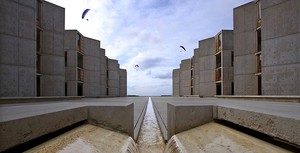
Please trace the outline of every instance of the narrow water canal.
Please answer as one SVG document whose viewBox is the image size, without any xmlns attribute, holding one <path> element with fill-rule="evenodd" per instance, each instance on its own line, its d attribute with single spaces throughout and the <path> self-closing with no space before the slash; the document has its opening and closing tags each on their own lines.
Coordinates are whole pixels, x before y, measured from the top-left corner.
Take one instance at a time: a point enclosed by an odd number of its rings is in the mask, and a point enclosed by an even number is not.
<svg viewBox="0 0 300 153">
<path fill-rule="evenodd" d="M 146 112 L 140 132 L 137 142 L 138 148 L 140 153 L 162 153 L 165 147 L 165 144 L 156 118 L 155 115 L 152 104 L 151 98 L 149 96 L 148 104 Z"/>
</svg>

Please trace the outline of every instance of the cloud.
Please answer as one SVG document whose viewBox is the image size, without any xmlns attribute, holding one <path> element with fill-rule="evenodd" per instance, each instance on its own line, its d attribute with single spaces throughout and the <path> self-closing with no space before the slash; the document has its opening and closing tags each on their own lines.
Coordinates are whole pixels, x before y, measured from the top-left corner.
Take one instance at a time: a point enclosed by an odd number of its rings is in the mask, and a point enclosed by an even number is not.
<svg viewBox="0 0 300 153">
<path fill-rule="evenodd" d="M 145 70 L 159 66 L 160 66 L 161 61 L 163 61 L 163 58 L 147 58 L 149 59 L 145 59 L 141 61 L 140 60 L 139 67 L 140 65 L 140 69 Z"/>
<path fill-rule="evenodd" d="M 153 78 L 162 79 L 171 79 L 172 78 L 172 74 L 169 72 L 167 73 L 154 75 Z"/>
<path fill-rule="evenodd" d="M 172 85 L 171 76 L 172 70 L 179 67 L 181 60 L 193 57 L 194 49 L 198 47 L 198 41 L 216 35 L 221 29 L 233 29 L 233 8 L 254 0 L 208 0 L 112 0 L 46 0 L 52 3 L 56 4 L 65 8 L 66 29 L 76 29 L 85 36 L 101 41 L 101 48 L 105 48 L 107 57 L 118 60 L 121 68 L 127 69 L 127 74 L 128 94 L 153 95 L 172 94 Z M 82 13 L 85 8 L 90 8 L 89 17 L 89 21 L 80 19 Z M 186 48 L 187 52 L 180 52 L 180 45 Z M 140 64 L 140 68 L 137 72 L 134 66 Z"/>
</svg>

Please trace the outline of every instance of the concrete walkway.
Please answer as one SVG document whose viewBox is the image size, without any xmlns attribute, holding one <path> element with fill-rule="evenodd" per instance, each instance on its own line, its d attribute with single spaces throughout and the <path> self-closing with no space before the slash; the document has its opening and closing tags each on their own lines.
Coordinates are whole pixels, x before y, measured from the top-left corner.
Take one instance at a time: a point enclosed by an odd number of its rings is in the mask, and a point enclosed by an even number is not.
<svg viewBox="0 0 300 153">
<path fill-rule="evenodd" d="M 214 120 L 223 120 L 255 130 L 285 141 L 294 145 L 300 146 L 300 103 L 278 102 L 272 102 L 248 100 L 236 100 L 226 99 L 210 98 L 188 97 L 152 97 L 153 103 L 157 111 L 157 116 L 161 117 L 158 119 L 161 129 L 164 135 L 165 140 L 167 140 L 174 134 L 180 133 L 180 129 L 184 129 L 187 130 L 204 124 Z M 197 117 L 197 107 L 208 107 L 211 106 L 211 113 L 210 118 L 203 122 L 207 113 Z M 184 113 L 178 114 L 178 116 L 172 117 L 177 114 L 170 113 L 171 109 L 176 109 L 172 112 L 178 112 L 184 109 Z M 180 125 L 188 125 L 189 127 L 180 127 Z M 177 125 L 178 120 L 184 121 Z M 172 130 L 177 132 L 170 134 Z M 177 120 L 172 120 L 172 118 L 176 118 Z"/>
<path fill-rule="evenodd" d="M 122 97 L 118 98 L 86 98 L 79 100 L 52 101 L 46 102 L 25 103 L 9 104 L 0 104 L 0 152 L 12 147 L 16 146 L 44 135 L 80 122 L 84 122 L 103 127 L 101 126 L 126 133 L 136 140 L 144 115 L 148 97 Z"/>
</svg>

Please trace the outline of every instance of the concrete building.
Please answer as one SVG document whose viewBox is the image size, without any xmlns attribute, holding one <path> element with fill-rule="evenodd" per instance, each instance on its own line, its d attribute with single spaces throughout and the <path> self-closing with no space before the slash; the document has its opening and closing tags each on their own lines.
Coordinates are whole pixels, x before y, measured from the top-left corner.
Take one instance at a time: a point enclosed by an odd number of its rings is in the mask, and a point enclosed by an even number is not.
<svg viewBox="0 0 300 153">
<path fill-rule="evenodd" d="M 120 69 L 119 72 L 120 76 L 119 74 L 120 80 L 119 78 L 120 82 L 120 90 L 119 94 L 120 92 L 120 97 L 126 97 L 127 95 L 127 73 L 126 69 Z"/>
<path fill-rule="evenodd" d="M 0 97 L 21 97 L 44 96 L 59 96 L 64 95 L 64 46 L 63 42 L 64 28 L 64 8 L 52 4 L 45 1 L 39 0 L 24 1 L 20 2 L 16 1 L 5 0 L 0 3 L 1 16 L 0 33 L 1 38 L 0 67 L 1 74 L 0 81 Z"/>
<path fill-rule="evenodd" d="M 233 56 L 234 58 L 233 49 L 233 31 L 231 30 L 221 30 L 215 37 L 216 47 L 215 51 L 216 51 L 215 55 L 216 61 L 215 73 L 216 89 L 216 95 L 233 95 L 234 93 L 233 88 L 234 90 L 234 85 L 233 80 L 234 82 L 233 71 Z"/>
<path fill-rule="evenodd" d="M 207 97 L 214 96 L 216 93 L 216 84 L 215 77 L 216 61 L 215 52 L 216 48 L 215 37 L 213 37 L 203 40 L 200 41 L 199 52 L 200 50 L 199 61 L 199 90 L 200 88 L 199 95 L 202 96 Z"/>
<path fill-rule="evenodd" d="M 173 69 L 172 76 L 173 80 L 172 78 L 173 81 L 172 86 L 173 92 L 173 96 L 179 96 L 180 95 L 179 92 L 179 75 L 180 69 Z"/>
<path fill-rule="evenodd" d="M 120 94 L 120 70 L 119 65 L 117 60 L 107 58 L 107 96 L 113 97 L 121 95 Z"/>
<path fill-rule="evenodd" d="M 179 72 L 179 94 L 180 96 L 189 95 L 193 95 L 193 91 L 192 74 L 192 60 L 194 59 L 190 58 L 192 59 L 186 59 L 181 61 Z"/>
<path fill-rule="evenodd" d="M 257 51 L 256 46 L 256 27 L 257 29 L 256 20 L 256 7 L 255 2 L 251 2 L 244 5 L 238 7 L 233 9 L 234 15 L 234 91 L 235 95 L 257 95 L 259 90 L 258 89 L 259 84 L 258 80 L 259 76 L 255 75 L 258 71 L 256 69 L 256 59 L 255 55 Z"/>
<path fill-rule="evenodd" d="M 42 0 L 33 0 L 21 2 L 17 1 L 3 0 L 0 5 L 0 73 L 0 97 L 24 97 L 47 96 L 79 96 L 81 95 L 89 97 L 120 96 L 121 92 L 123 96 L 127 95 L 127 75 L 126 71 L 122 70 L 122 79 L 119 78 L 119 66 L 116 60 L 117 65 L 113 64 L 108 67 L 104 49 L 100 48 L 100 41 L 86 38 L 76 30 L 65 32 L 64 28 L 65 24 L 65 9 L 61 7 Z M 107 78 L 109 71 L 112 78 Z M 109 88 L 111 95 L 108 94 Z"/>
<path fill-rule="evenodd" d="M 209 97 L 216 95 L 233 95 L 233 30 L 222 30 L 214 37 L 213 37 L 199 41 L 199 47 L 194 50 L 194 55 L 191 59 L 183 60 L 180 65 L 180 73 L 176 74 L 176 69 L 173 70 L 173 94 L 174 96 L 178 89 L 178 95 L 196 95 L 200 96 Z M 178 87 L 177 82 L 180 82 Z"/>
<path fill-rule="evenodd" d="M 0 6 L 0 14 L 1 12 L 0 21 L 0 97 L 13 97 L 36 96 L 36 65 L 35 61 L 36 57 L 36 25 L 35 6 L 35 2 L 20 1 L 2 0 Z"/>
<path fill-rule="evenodd" d="M 257 10 L 259 11 L 257 17 L 258 17 L 257 21 L 261 20 L 261 32 L 257 29 L 257 34 L 261 33 L 261 56 L 262 64 L 261 81 L 262 95 L 300 95 L 300 26 L 300 0 L 286 0 L 284 1 L 279 1 L 275 2 L 269 1 L 258 1 L 256 4 Z M 260 40 L 259 36 L 257 39 Z"/>
<path fill-rule="evenodd" d="M 37 36 L 37 62 L 37 78 L 37 96 L 65 96 L 65 83 L 64 50 L 64 37 L 65 15 L 65 9 L 63 8 L 45 1 L 41 1 L 37 0 L 38 6 L 37 8 L 41 8 L 39 12 L 41 12 L 36 16 L 41 16 L 41 21 L 39 25 L 38 21 L 36 32 Z"/>
<path fill-rule="evenodd" d="M 300 2 L 296 0 L 282 1 L 278 2 L 264 1 L 257 0 L 238 7 L 234 9 L 234 52 L 235 56 L 234 63 L 235 64 L 234 71 L 235 94 L 240 95 L 300 95 L 300 74 L 299 41 L 299 27 L 300 23 L 299 14 Z"/>
</svg>

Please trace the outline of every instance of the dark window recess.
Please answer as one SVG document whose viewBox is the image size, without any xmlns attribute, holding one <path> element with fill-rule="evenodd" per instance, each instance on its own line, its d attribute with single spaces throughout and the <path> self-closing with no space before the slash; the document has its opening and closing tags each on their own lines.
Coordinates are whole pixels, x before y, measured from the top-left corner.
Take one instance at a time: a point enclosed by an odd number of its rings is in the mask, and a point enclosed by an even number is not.
<svg viewBox="0 0 300 153">
<path fill-rule="evenodd" d="M 77 67 L 82 68 L 83 68 L 83 55 L 79 53 L 77 53 Z"/>
<path fill-rule="evenodd" d="M 262 91 L 261 88 L 262 84 L 261 75 L 259 75 L 258 78 L 258 95 L 262 95 Z"/>
<path fill-rule="evenodd" d="M 78 83 L 77 86 L 77 96 L 83 96 L 83 84 L 82 83 Z"/>
<path fill-rule="evenodd" d="M 36 78 L 36 96 L 40 96 L 40 77 L 39 74 Z"/>
<path fill-rule="evenodd" d="M 260 52 L 261 50 L 261 29 L 257 29 L 257 52 Z"/>
<path fill-rule="evenodd" d="M 221 95 L 221 87 L 222 89 L 221 83 L 217 83 L 216 86 L 216 95 Z"/>
<path fill-rule="evenodd" d="M 221 66 L 221 54 L 217 54 L 216 57 L 216 68 L 220 68 Z"/>
<path fill-rule="evenodd" d="M 231 66 L 234 66 L 234 52 L 231 52 Z"/>
</svg>

